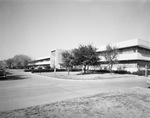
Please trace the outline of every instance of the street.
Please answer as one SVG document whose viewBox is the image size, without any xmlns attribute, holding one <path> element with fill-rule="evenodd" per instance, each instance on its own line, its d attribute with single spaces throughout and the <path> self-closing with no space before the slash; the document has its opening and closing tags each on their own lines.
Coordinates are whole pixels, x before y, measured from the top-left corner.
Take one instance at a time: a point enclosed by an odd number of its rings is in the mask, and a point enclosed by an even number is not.
<svg viewBox="0 0 150 118">
<path fill-rule="evenodd" d="M 76 97 L 78 97 L 90 95 L 107 91 L 134 87 L 139 87 L 148 88 L 147 84 L 146 83 L 146 78 L 141 76 L 133 76 L 130 78 L 125 78 L 101 80 L 70 80 L 58 79 L 44 76 L 36 74 L 28 73 L 16 70 L 9 70 L 10 75 L 7 76 L 15 76 L 21 79 L 5 80 L 0 81 L 0 111 L 4 111 L 22 108 L 31 106 L 44 104 L 59 101 Z"/>
</svg>

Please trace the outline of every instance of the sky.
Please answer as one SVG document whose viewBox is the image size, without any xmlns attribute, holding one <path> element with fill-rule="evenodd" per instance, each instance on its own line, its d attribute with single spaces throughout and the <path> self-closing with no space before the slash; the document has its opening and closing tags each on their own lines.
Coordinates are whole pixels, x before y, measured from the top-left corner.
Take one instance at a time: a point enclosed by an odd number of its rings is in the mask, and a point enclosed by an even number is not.
<svg viewBox="0 0 150 118">
<path fill-rule="evenodd" d="M 150 41 L 150 0 L 0 0 L 0 60 L 11 58 L 18 54 L 24 54 L 29 56 L 33 59 L 50 56 L 51 50 L 56 49 L 70 49 L 77 48 L 81 44 L 85 45 L 90 44 L 98 48 L 99 46 L 113 43 L 128 40 L 137 38 L 145 40 Z"/>
</svg>

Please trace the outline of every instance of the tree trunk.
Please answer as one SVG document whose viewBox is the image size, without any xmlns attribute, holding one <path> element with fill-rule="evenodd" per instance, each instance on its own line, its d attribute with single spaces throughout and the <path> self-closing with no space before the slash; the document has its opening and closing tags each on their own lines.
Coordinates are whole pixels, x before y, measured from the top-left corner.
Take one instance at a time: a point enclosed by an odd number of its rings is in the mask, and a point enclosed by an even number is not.
<svg viewBox="0 0 150 118">
<path fill-rule="evenodd" d="M 112 64 L 109 65 L 110 74 L 112 74 Z"/>
<path fill-rule="evenodd" d="M 56 68 L 54 68 L 54 77 L 56 73 Z"/>
<path fill-rule="evenodd" d="M 68 76 L 70 73 L 69 74 L 70 70 L 68 67 L 67 72 L 68 70 Z"/>
<path fill-rule="evenodd" d="M 83 66 L 83 71 L 85 75 L 86 72 L 86 66 Z"/>
<path fill-rule="evenodd" d="M 87 74 L 89 71 L 89 66 L 87 66 Z"/>
</svg>

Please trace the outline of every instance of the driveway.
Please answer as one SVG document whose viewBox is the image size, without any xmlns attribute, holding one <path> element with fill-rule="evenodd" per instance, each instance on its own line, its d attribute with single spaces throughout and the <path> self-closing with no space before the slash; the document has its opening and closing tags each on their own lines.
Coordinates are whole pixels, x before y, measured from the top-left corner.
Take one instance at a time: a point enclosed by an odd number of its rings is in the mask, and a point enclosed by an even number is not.
<svg viewBox="0 0 150 118">
<path fill-rule="evenodd" d="M 44 76 L 30 73 L 26 73 L 21 71 L 13 70 L 7 70 L 10 74 L 8 78 L 10 79 L 6 80 L 0 81 L 0 111 L 5 111 L 10 110 L 27 107 L 30 106 L 39 105 L 49 103 L 63 100 L 71 98 L 84 96 L 105 92 L 111 90 L 115 90 L 125 88 L 138 87 L 147 88 L 145 77 L 137 76 L 133 76 L 130 78 L 113 79 L 101 80 L 70 80 L 58 79 Z M 12 80 L 11 77 L 15 77 Z"/>
</svg>

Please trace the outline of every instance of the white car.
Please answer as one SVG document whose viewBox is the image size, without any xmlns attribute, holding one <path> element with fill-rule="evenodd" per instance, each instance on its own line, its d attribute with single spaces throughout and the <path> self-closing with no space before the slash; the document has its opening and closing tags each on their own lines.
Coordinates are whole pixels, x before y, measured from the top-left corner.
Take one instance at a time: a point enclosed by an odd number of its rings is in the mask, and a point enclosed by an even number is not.
<svg viewBox="0 0 150 118">
<path fill-rule="evenodd" d="M 150 76 L 146 78 L 146 81 L 149 86 L 150 84 Z"/>
</svg>

